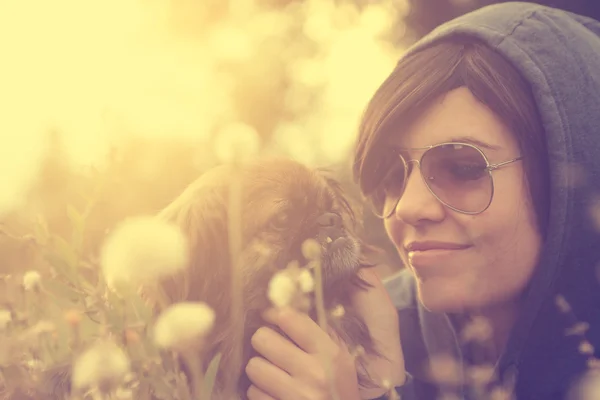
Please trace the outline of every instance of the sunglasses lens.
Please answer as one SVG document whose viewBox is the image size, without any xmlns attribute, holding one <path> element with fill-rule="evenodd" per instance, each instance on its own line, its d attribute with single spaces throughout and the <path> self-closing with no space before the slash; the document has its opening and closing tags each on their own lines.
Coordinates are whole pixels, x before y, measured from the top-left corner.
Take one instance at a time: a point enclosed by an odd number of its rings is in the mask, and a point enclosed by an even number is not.
<svg viewBox="0 0 600 400">
<path fill-rule="evenodd" d="M 369 197 L 374 209 L 375 214 L 381 217 L 388 217 L 393 211 L 396 205 L 397 201 L 401 196 L 404 188 L 405 172 L 404 164 L 401 160 L 398 155 L 394 154 L 388 162 L 382 163 L 386 166 L 381 168 L 381 175 L 385 174 L 384 178 L 377 188 Z"/>
<path fill-rule="evenodd" d="M 471 213 L 477 213 L 483 211 L 491 202 L 493 186 L 491 177 L 487 168 L 487 164 L 483 154 L 474 147 L 458 144 L 446 144 L 431 148 L 425 153 L 421 162 L 421 172 L 427 184 L 433 193 L 445 204 L 460 211 Z"/>
</svg>

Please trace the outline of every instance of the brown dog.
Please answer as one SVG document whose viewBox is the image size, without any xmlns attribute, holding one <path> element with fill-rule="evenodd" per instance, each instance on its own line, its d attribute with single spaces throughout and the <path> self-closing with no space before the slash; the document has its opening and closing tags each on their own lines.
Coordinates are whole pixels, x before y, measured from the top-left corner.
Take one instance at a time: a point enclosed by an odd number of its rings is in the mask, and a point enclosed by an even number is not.
<svg viewBox="0 0 600 400">
<path fill-rule="evenodd" d="M 222 354 L 212 398 L 218 400 L 245 399 L 250 382 L 244 372 L 245 365 L 255 354 L 250 343 L 251 335 L 265 323 L 260 314 L 272 306 L 267 294 L 269 283 L 274 274 L 294 261 L 306 265 L 301 249 L 305 239 L 313 239 L 321 244 L 321 261 L 323 277 L 325 307 L 328 311 L 339 305 L 344 306 L 344 315 L 328 318 L 329 328 L 351 349 L 364 349 L 364 355 L 379 355 L 367 327 L 351 306 L 351 294 L 368 286 L 358 277 L 358 270 L 373 266 L 365 260 L 371 255 L 378 255 L 376 249 L 367 245 L 360 238 L 356 217 L 339 184 L 324 172 L 310 169 L 294 161 L 277 159 L 257 162 L 239 169 L 228 166 L 218 167 L 204 174 L 160 213 L 159 217 L 178 225 L 189 238 L 191 245 L 191 264 L 184 274 L 165 281 L 163 286 L 171 302 L 186 301 L 203 301 L 213 308 L 217 316 L 212 332 L 203 344 L 202 358 L 205 367 L 216 353 Z M 233 182 L 239 182 L 240 226 L 236 228 L 241 237 L 238 272 L 241 291 L 237 294 L 242 306 L 236 313 L 232 306 L 232 265 L 229 248 L 231 204 L 229 194 Z M 70 392 L 70 365 L 60 365 L 49 371 L 39 386 L 39 393 L 12 393 L 10 400 L 55 399 L 64 398 Z M 358 355 L 359 384 L 370 388 L 374 384 L 365 371 L 364 356 Z M 307 311 L 315 319 L 314 303 Z"/>
<path fill-rule="evenodd" d="M 203 358 L 207 363 L 217 352 L 222 354 L 215 390 L 215 399 L 245 398 L 250 383 L 244 372 L 244 367 L 254 353 L 249 341 L 252 335 L 264 322 L 260 314 L 272 306 L 267 295 L 267 288 L 273 275 L 294 260 L 302 265 L 306 263 L 301 251 L 302 243 L 307 239 L 315 239 L 321 246 L 325 307 L 330 310 L 337 305 L 342 305 L 345 311 L 343 315 L 329 318 L 328 323 L 333 332 L 352 349 L 361 348 L 368 354 L 378 354 L 367 327 L 351 306 L 351 295 L 367 285 L 358 276 L 358 269 L 373 266 L 366 261 L 366 253 L 375 250 L 361 241 L 358 234 L 356 217 L 338 182 L 321 171 L 313 170 L 291 160 L 274 159 L 259 162 L 236 169 L 230 166 L 217 167 L 205 174 L 187 188 L 176 200 L 160 213 L 161 217 L 178 225 L 189 237 L 191 244 L 191 264 L 184 277 L 164 283 L 171 301 L 204 301 L 215 310 L 217 317 L 212 333 L 205 344 Z M 239 185 L 239 234 L 241 239 L 240 260 L 238 270 L 243 309 L 232 319 L 232 263 L 228 246 L 231 209 L 230 189 L 237 178 Z M 368 387 L 370 381 L 358 356 L 359 383 Z M 314 307 L 308 313 L 315 319 Z"/>
</svg>

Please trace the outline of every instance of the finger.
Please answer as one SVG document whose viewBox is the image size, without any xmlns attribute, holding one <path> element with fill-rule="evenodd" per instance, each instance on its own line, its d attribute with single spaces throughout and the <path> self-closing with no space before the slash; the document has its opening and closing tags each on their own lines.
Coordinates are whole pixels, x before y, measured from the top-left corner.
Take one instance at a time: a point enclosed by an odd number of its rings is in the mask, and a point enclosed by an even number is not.
<svg viewBox="0 0 600 400">
<path fill-rule="evenodd" d="M 254 349 L 273 364 L 292 375 L 300 374 L 308 369 L 313 367 L 313 358 L 302 349 L 275 331 L 267 327 L 260 327 L 254 334 L 251 339 L 251 344 Z"/>
<path fill-rule="evenodd" d="M 306 314 L 295 310 L 291 308 L 284 308 L 280 309 L 272 309 L 262 315 L 267 321 L 276 325 L 298 345 L 302 349 L 311 354 L 328 354 L 336 350 L 336 346 L 327 333 L 314 321 Z"/>
<path fill-rule="evenodd" d="M 297 389 L 297 385 L 291 376 L 281 369 L 261 357 L 252 357 L 246 365 L 245 371 L 252 384 L 266 394 L 274 398 L 279 399 L 289 398 L 290 393 L 294 393 Z"/>
<path fill-rule="evenodd" d="M 276 400 L 275 398 L 269 395 L 253 385 L 251 385 L 248 390 L 247 392 L 247 396 L 249 400 Z"/>
</svg>

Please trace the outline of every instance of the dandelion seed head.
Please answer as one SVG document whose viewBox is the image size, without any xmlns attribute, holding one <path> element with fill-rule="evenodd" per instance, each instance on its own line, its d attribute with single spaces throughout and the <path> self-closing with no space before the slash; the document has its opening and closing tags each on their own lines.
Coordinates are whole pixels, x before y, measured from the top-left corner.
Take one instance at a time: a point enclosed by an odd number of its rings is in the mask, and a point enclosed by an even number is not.
<svg viewBox="0 0 600 400">
<path fill-rule="evenodd" d="M 140 335 L 135 331 L 131 329 L 126 329 L 124 334 L 126 343 L 129 344 L 136 344 L 140 342 Z"/>
<path fill-rule="evenodd" d="M 437 399 L 438 400 L 461 400 L 461 399 L 457 394 L 450 392 L 444 392 L 446 393 L 442 393 Z"/>
<path fill-rule="evenodd" d="M 187 266 L 189 254 L 188 241 L 180 229 L 174 225 L 154 217 L 136 217 L 124 221 L 116 227 L 105 241 L 101 254 L 101 264 L 104 277 L 108 287 L 114 290 L 135 285 L 154 282 L 164 277 L 175 274 Z"/>
<path fill-rule="evenodd" d="M 285 307 L 290 305 L 295 298 L 298 288 L 296 283 L 287 271 L 285 270 L 276 272 L 269 282 L 268 291 L 268 297 L 269 299 L 275 307 Z"/>
<path fill-rule="evenodd" d="M 579 352 L 582 354 L 589 355 L 593 355 L 594 353 L 594 348 L 592 344 L 588 341 L 585 340 L 581 342 L 578 348 Z"/>
<path fill-rule="evenodd" d="M 107 385 L 117 385 L 129 373 L 131 368 L 130 361 L 123 350 L 115 343 L 110 340 L 101 340 L 94 344 L 78 357 L 73 366 L 72 383 L 73 387 L 78 390 Z"/>
<path fill-rule="evenodd" d="M 134 400 L 133 391 L 130 389 L 118 388 L 115 392 L 113 396 L 114 400 Z"/>
<path fill-rule="evenodd" d="M 313 239 L 306 239 L 302 244 L 302 253 L 305 258 L 309 260 L 316 260 L 320 259 L 321 255 L 321 247 L 317 241 Z"/>
<path fill-rule="evenodd" d="M 555 298 L 555 303 L 560 312 L 565 313 L 567 313 L 571 311 L 571 307 L 570 306 L 566 299 L 561 295 L 557 295 Z"/>
<path fill-rule="evenodd" d="M 587 362 L 588 367 L 589 369 L 598 370 L 600 371 L 600 359 L 594 357 L 590 357 Z"/>
<path fill-rule="evenodd" d="M 588 211 L 595 228 L 598 231 L 600 231 L 600 195 L 596 194 L 590 200 L 589 207 Z"/>
<path fill-rule="evenodd" d="M 64 317 L 65 321 L 70 325 L 73 326 L 77 326 L 81 321 L 81 313 L 77 310 L 69 310 L 65 312 Z"/>
<path fill-rule="evenodd" d="M 25 290 L 29 291 L 39 289 L 39 288 L 41 284 L 41 275 L 36 271 L 29 271 L 24 274 L 23 279 L 23 286 Z"/>
<path fill-rule="evenodd" d="M 566 329 L 565 331 L 565 335 L 568 336 L 573 336 L 577 335 L 581 336 L 586 334 L 585 333 L 589 330 L 589 324 L 585 322 L 577 322 L 576 324 L 571 327 Z"/>
<path fill-rule="evenodd" d="M 40 321 L 32 327 L 30 329 L 30 333 L 36 336 L 40 335 L 53 333 L 56 332 L 56 325 L 51 321 L 41 320 L 43 321 Z"/>
<path fill-rule="evenodd" d="M 490 323 L 486 318 L 482 317 L 475 317 L 466 324 L 461 332 L 461 337 L 464 342 L 472 342 L 472 341 L 481 343 L 491 339 L 493 333 L 493 329 Z"/>
<path fill-rule="evenodd" d="M 339 304 L 332 309 L 331 314 L 334 318 L 340 318 L 344 316 L 345 314 L 345 310 L 343 306 Z"/>
<path fill-rule="evenodd" d="M 154 328 L 154 342 L 158 347 L 166 349 L 172 349 L 185 348 L 195 343 L 207 335 L 213 327 L 216 316 L 213 309 L 206 304 L 201 302 L 180 302 L 171 306 L 161 313 L 156 322 Z"/>
<path fill-rule="evenodd" d="M 467 371 L 467 376 L 471 384 L 475 386 L 481 387 L 485 386 L 491 382 L 493 378 L 495 373 L 495 369 L 493 365 L 479 365 L 470 367 Z"/>
<path fill-rule="evenodd" d="M 489 399 L 492 400 L 513 400 L 514 398 L 512 390 L 502 386 L 497 386 L 492 389 L 489 394 Z"/>
<path fill-rule="evenodd" d="M 433 380 L 439 383 L 456 385 L 461 383 L 462 379 L 462 375 L 460 366 L 454 358 L 448 355 L 436 355 L 431 358 L 429 366 L 430 374 Z"/>
<path fill-rule="evenodd" d="M 315 287 L 315 283 L 311 271 L 307 269 L 302 268 L 298 275 L 298 281 L 300 289 L 303 293 L 308 293 L 313 292 Z"/>
</svg>

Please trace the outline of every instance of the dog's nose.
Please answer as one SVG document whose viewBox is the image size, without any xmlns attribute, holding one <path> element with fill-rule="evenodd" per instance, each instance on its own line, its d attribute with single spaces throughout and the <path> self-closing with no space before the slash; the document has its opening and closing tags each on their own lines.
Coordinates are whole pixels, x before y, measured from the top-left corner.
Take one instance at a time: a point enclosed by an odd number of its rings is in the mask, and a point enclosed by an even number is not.
<svg viewBox="0 0 600 400">
<path fill-rule="evenodd" d="M 326 213 L 317 218 L 317 223 L 322 227 L 328 227 L 341 228 L 342 226 L 342 220 L 340 216 L 338 214 L 334 213 Z"/>
</svg>

